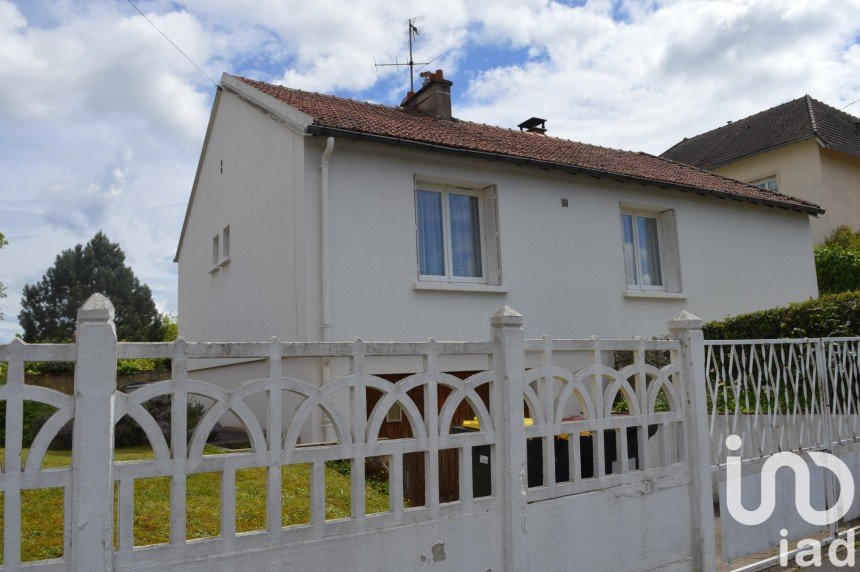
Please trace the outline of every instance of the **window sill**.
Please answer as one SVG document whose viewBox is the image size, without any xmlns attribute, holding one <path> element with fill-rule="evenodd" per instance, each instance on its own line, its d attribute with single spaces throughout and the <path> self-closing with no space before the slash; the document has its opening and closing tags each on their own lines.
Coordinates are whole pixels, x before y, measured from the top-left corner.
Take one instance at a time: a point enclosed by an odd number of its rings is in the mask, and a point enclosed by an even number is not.
<svg viewBox="0 0 860 572">
<path fill-rule="evenodd" d="M 230 259 L 229 255 L 218 262 L 218 264 L 214 265 L 209 271 L 210 274 L 214 274 L 222 268 L 230 263 Z"/>
<path fill-rule="evenodd" d="M 624 290 L 623 295 L 626 298 L 639 298 L 662 299 L 687 299 L 687 294 L 684 292 L 671 292 L 655 290 Z"/>
<path fill-rule="evenodd" d="M 417 291 L 459 292 L 494 294 L 504 294 L 508 293 L 508 288 L 504 286 L 498 286 L 476 283 L 460 283 L 438 282 L 431 282 L 417 282 L 413 283 L 413 289 Z"/>
</svg>

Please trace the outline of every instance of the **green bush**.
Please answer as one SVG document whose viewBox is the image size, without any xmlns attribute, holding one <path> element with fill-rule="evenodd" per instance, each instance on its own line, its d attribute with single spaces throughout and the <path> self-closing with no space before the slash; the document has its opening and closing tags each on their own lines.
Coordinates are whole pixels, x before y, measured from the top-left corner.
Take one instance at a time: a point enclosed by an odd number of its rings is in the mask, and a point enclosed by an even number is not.
<svg viewBox="0 0 860 572">
<path fill-rule="evenodd" d="M 796 338 L 809 337 L 860 336 L 860 290 L 838 294 L 826 295 L 800 303 L 795 303 L 767 310 L 730 317 L 720 321 L 713 321 L 704 325 L 705 338 L 715 340 Z"/>
<path fill-rule="evenodd" d="M 837 246 L 849 250 L 860 252 L 860 230 L 853 230 L 849 227 L 844 225 L 835 229 L 825 240 L 823 244 L 829 246 Z"/>
<path fill-rule="evenodd" d="M 820 245 L 814 249 L 816 270 L 819 292 L 824 294 L 844 292 L 854 290 L 860 290 L 860 250 L 856 251 L 849 250 L 841 246 Z"/>
<path fill-rule="evenodd" d="M 821 294 L 837 293 L 856 290 L 860 290 L 860 231 L 854 231 L 845 225 L 834 230 L 823 243 L 814 249 L 815 263 L 819 290 Z"/>
<path fill-rule="evenodd" d="M 22 446 L 26 448 L 31 446 L 39 431 L 56 411 L 54 407 L 39 402 L 25 401 L 23 408 L 23 419 Z M 171 430 L 171 398 L 167 394 L 147 400 L 143 406 L 152 416 L 164 435 L 169 445 Z M 128 416 L 124 416 L 115 426 L 115 446 L 120 447 L 148 444 L 148 439 L 139 425 Z M 205 413 L 205 406 L 200 402 L 189 401 L 187 408 L 187 435 L 189 439 Z M 72 421 L 60 429 L 52 444 L 52 448 L 61 449 L 70 449 L 72 444 Z M 0 402 L 0 447 L 5 439 L 6 421 L 6 402 Z M 221 428 L 220 423 L 216 423 L 210 435 L 215 435 Z"/>
<path fill-rule="evenodd" d="M 38 431 L 44 423 L 56 410 L 54 407 L 43 403 L 30 401 L 25 401 L 23 405 L 23 425 L 22 438 L 24 447 L 29 447 L 35 438 Z M 0 402 L 0 446 L 5 442 L 6 424 L 6 402 Z"/>
</svg>

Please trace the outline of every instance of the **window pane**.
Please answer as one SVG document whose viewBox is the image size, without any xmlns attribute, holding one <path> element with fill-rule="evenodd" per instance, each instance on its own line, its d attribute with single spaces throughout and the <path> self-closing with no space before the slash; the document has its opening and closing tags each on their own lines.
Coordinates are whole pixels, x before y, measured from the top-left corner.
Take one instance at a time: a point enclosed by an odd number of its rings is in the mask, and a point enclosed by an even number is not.
<svg viewBox="0 0 860 572">
<path fill-rule="evenodd" d="M 659 286 L 663 284 L 662 279 L 660 259 L 659 244 L 657 222 L 656 218 L 637 216 L 636 224 L 638 233 L 637 236 L 638 241 L 642 280 L 642 286 Z"/>
<path fill-rule="evenodd" d="M 449 205 L 450 223 L 452 275 L 460 277 L 480 277 L 482 273 L 479 216 L 479 202 L 477 197 L 465 195 L 449 194 Z"/>
<path fill-rule="evenodd" d="M 624 214 L 622 218 L 623 248 L 626 278 L 627 285 L 634 285 L 638 284 L 638 278 L 635 259 L 634 244 L 633 223 L 632 216 Z"/>
<path fill-rule="evenodd" d="M 445 276 L 443 229 L 442 222 L 442 201 L 441 193 L 428 191 L 416 190 L 418 236 L 418 252 L 420 275 L 426 275 Z"/>
</svg>

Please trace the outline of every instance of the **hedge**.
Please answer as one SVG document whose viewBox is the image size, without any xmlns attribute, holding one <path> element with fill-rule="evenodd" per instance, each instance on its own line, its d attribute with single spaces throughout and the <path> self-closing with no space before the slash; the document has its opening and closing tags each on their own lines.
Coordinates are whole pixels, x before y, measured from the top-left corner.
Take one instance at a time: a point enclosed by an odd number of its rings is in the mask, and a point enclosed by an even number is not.
<svg viewBox="0 0 860 572">
<path fill-rule="evenodd" d="M 795 303 L 767 310 L 730 317 L 720 321 L 712 321 L 704 325 L 704 334 L 706 339 L 720 340 L 739 339 L 764 339 L 843 336 L 860 336 L 860 290 L 836 294 L 826 295 L 800 303 Z"/>
</svg>

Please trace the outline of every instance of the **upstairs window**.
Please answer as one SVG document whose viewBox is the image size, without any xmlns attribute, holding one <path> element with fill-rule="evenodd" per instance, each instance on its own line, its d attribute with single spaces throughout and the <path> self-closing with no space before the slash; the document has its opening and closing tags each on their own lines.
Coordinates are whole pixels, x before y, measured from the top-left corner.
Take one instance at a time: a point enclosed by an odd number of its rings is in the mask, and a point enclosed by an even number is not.
<svg viewBox="0 0 860 572">
<path fill-rule="evenodd" d="M 209 273 L 214 273 L 226 264 L 230 262 L 230 226 L 228 225 L 219 233 L 214 236 L 212 240 L 212 267 Z"/>
<path fill-rule="evenodd" d="M 778 184 L 776 176 L 772 176 L 766 178 L 757 180 L 750 183 L 751 184 L 762 189 L 777 193 L 778 193 Z"/>
<path fill-rule="evenodd" d="M 499 268 L 494 189 L 470 189 L 457 187 L 422 185 L 415 192 L 418 269 L 419 281 L 472 282 L 498 284 L 500 277 Z"/>
<path fill-rule="evenodd" d="M 622 241 L 627 290 L 662 290 L 672 292 L 680 292 L 680 280 L 678 259 L 677 236 L 674 210 L 656 212 L 622 209 L 621 218 Z"/>
</svg>

